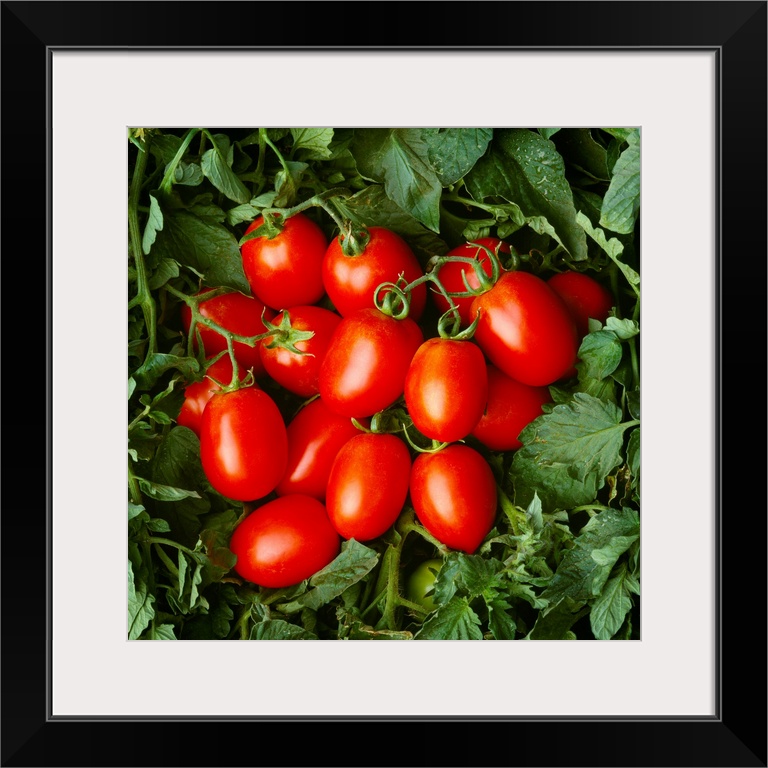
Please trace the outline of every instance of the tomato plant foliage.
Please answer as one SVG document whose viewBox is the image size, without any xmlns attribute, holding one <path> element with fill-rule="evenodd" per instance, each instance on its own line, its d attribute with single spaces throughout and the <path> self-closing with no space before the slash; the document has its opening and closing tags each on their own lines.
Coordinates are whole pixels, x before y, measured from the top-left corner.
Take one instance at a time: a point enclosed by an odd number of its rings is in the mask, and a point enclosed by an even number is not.
<svg viewBox="0 0 768 768">
<path fill-rule="evenodd" d="M 430 640 L 640 640 L 640 132 L 637 128 L 252 128 L 128 129 L 128 638 L 132 640 Z"/>
</svg>

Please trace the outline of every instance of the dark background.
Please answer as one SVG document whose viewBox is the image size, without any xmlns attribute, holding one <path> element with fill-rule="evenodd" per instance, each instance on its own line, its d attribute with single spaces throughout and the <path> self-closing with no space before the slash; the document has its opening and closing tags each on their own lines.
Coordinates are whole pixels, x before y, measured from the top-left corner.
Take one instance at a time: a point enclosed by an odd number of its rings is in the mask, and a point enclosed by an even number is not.
<svg viewBox="0 0 768 768">
<path fill-rule="evenodd" d="M 5 433 L 6 476 L 2 522 L 1 758 L 3 766 L 343 766 L 766 766 L 766 483 L 765 426 L 766 271 L 766 2 L 567 2 L 357 2 L 2 2 L 2 165 L 5 322 L 6 402 L 12 409 Z M 721 50 L 721 200 L 718 325 L 719 411 L 717 418 L 720 467 L 718 503 L 722 556 L 718 563 L 720 624 L 718 714 L 714 720 L 607 719 L 521 720 L 456 718 L 391 720 L 310 718 L 259 722 L 95 719 L 84 721 L 48 721 L 46 665 L 49 661 L 46 560 L 51 556 L 46 530 L 50 507 L 50 305 L 47 204 L 38 191 L 47 175 L 47 48 L 90 47 L 448 47 L 452 49 L 498 47 L 697 47 Z M 405 696 L 429 696 L 430 674 L 452 674 L 452 670 L 426 670 L 423 680 L 400 680 Z M 372 691 L 392 680 L 346 681 L 340 669 L 340 684 Z M 136 671 L 162 683 L 156 670 Z M 679 382 L 681 399 L 691 382 Z M 87 333 L 87 329 L 56 329 L 61 332 Z M 287 676 L 286 685 L 301 686 Z"/>
</svg>

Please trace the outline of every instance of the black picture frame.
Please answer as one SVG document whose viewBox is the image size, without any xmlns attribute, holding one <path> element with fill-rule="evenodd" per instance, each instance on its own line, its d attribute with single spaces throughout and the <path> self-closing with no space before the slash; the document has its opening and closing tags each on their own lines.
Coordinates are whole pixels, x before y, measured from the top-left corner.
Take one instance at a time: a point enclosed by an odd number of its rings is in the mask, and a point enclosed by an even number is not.
<svg viewBox="0 0 768 768">
<path fill-rule="evenodd" d="M 766 2 L 471 2 L 398 3 L 293 3 L 288 15 L 285 2 L 2 2 L 2 178 L 8 339 L 13 339 L 4 383 L 11 408 L 7 427 L 5 505 L 2 521 L 2 736 L 0 754 L 3 766 L 273 765 L 648 766 L 766 766 L 766 530 L 764 430 L 747 426 L 764 413 L 766 301 Z M 109 719 L 54 721 L 48 713 L 50 586 L 46 565 L 52 554 L 48 537 L 51 493 L 50 392 L 51 337 L 50 247 L 49 86 L 50 52 L 56 48 L 251 47 L 255 39 L 272 47 L 401 47 L 461 49 L 494 47 L 701 48 L 717 51 L 720 83 L 719 123 L 718 330 L 718 538 L 720 559 L 716 566 L 719 616 L 717 716 L 710 718 L 423 718 L 346 718 L 346 728 L 333 718 L 265 719 L 261 727 L 236 720 L 160 719 L 156 722 Z M 428 685 L 419 680 L 406 695 L 429 695 Z M 693 382 L 669 382 L 681 399 Z M 45 500 L 40 494 L 42 471 L 46 474 Z M 697 557 L 681 545 L 681 557 Z"/>
</svg>

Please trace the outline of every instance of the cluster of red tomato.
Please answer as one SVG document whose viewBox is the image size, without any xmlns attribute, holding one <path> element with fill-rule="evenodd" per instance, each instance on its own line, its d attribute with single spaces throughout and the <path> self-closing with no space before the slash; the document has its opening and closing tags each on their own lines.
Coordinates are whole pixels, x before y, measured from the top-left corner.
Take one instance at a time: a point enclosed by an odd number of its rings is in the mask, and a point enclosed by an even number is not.
<svg viewBox="0 0 768 768">
<path fill-rule="evenodd" d="M 494 525 L 498 505 L 493 471 L 481 453 L 462 440 L 471 435 L 491 451 L 519 449 L 518 435 L 550 399 L 548 385 L 573 373 L 579 342 L 586 332 L 587 317 L 605 320 L 614 303 L 611 294 L 591 277 L 575 272 L 558 273 L 547 281 L 525 271 L 504 271 L 481 294 L 453 298 L 463 330 L 477 320 L 472 334 L 426 334 L 419 322 L 431 297 L 440 313 L 452 308 L 445 294 L 428 290 L 423 269 L 404 239 L 384 227 L 369 227 L 367 241 L 358 256 L 344 253 L 342 235 L 328 243 L 321 228 L 301 212 L 284 219 L 279 235 L 245 240 L 241 248 L 244 270 L 254 297 L 233 292 L 200 302 L 199 313 L 239 337 L 267 336 L 253 346 L 236 340 L 233 346 L 241 379 L 249 368 L 257 381 L 267 377 L 307 401 L 287 425 L 274 399 L 258 385 L 230 388 L 234 368 L 227 353 L 207 368 L 207 379 L 188 385 L 178 422 L 199 434 L 202 467 L 212 487 L 230 499 L 251 503 L 275 495 L 244 518 L 233 533 L 229 547 L 238 558 L 234 569 L 242 578 L 265 587 L 287 587 L 308 578 L 336 558 L 343 538 L 366 542 L 381 536 L 394 524 L 408 497 L 421 524 L 445 546 L 472 554 Z M 510 252 L 499 239 L 485 238 L 476 245 L 461 245 L 440 262 L 438 281 L 449 295 L 481 289 L 482 273 L 466 262 L 476 259 L 489 279 L 494 274 L 489 253 Z M 370 418 L 401 401 L 415 429 L 434 444 L 432 450 L 417 450 L 404 434 L 374 429 Z M 407 315 L 389 314 L 373 304 L 377 286 L 398 282 L 409 287 Z M 198 325 L 199 337 L 209 358 L 227 349 L 226 338 L 215 330 Z M 191 332 L 191 309 L 185 305 L 182 316 L 187 334 Z M 261 216 L 246 230 L 247 235 L 263 223 Z"/>
</svg>

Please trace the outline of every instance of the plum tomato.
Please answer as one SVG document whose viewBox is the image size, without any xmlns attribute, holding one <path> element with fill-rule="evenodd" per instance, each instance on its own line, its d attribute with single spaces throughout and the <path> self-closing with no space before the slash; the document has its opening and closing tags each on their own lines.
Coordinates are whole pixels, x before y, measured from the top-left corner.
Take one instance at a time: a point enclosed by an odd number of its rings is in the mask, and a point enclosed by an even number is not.
<svg viewBox="0 0 768 768">
<path fill-rule="evenodd" d="M 338 314 L 322 307 L 311 305 L 301 305 L 279 312 L 272 321 L 274 325 L 279 326 L 287 312 L 291 328 L 301 331 L 310 331 L 315 334 L 309 339 L 296 342 L 295 348 L 305 354 L 299 354 L 280 344 L 278 333 L 264 338 L 260 344 L 259 351 L 262 364 L 267 374 L 275 381 L 292 393 L 304 397 L 309 397 L 319 392 L 319 370 L 332 336 L 342 318 Z M 268 346 L 276 341 L 275 346 Z"/>
<path fill-rule="evenodd" d="M 349 417 L 341 416 L 330 410 L 321 398 L 316 398 L 304 406 L 293 418 L 287 426 L 288 454 L 286 470 L 275 490 L 279 496 L 297 493 L 311 496 L 325 502 L 328 480 L 333 463 L 339 451 L 347 441 L 361 433 Z M 368 427 L 367 419 L 362 425 Z"/>
<path fill-rule="evenodd" d="M 485 459 L 477 450 L 463 443 L 454 443 L 433 453 L 420 453 L 413 462 L 410 477 L 410 498 L 419 521 L 435 538 L 447 547 L 473 555 L 493 526 L 497 509 L 497 493 L 494 475 Z"/>
<path fill-rule="evenodd" d="M 547 280 L 548 285 L 559 294 L 570 310 L 575 321 L 580 340 L 589 332 L 588 319 L 592 318 L 604 323 L 615 303 L 612 293 L 603 285 L 589 275 L 571 270 L 556 274 Z"/>
<path fill-rule="evenodd" d="M 523 428 L 543 413 L 542 406 L 552 400 L 548 387 L 536 387 L 524 384 L 509 377 L 495 366 L 488 363 L 487 368 L 488 394 L 487 405 L 484 413 L 471 432 L 473 436 L 489 449 L 496 451 L 511 451 L 520 448 L 522 444 L 518 437 Z"/>
<path fill-rule="evenodd" d="M 247 581 L 266 588 L 282 588 L 296 585 L 310 577 L 333 561 L 340 551 L 341 539 L 331 524 L 324 505 L 314 497 L 293 494 L 270 501 L 254 510 L 238 524 L 231 537 L 229 547 L 237 559 L 234 568 L 235 572 Z"/>
<path fill-rule="evenodd" d="M 458 246 L 447 253 L 446 256 L 456 256 L 474 258 L 478 260 L 484 273 L 490 278 L 492 274 L 491 261 L 486 251 L 479 245 L 484 246 L 499 254 L 510 254 L 510 248 L 508 244 L 496 237 L 487 237 L 474 240 L 478 245 L 472 245 L 469 242 Z M 450 293 L 466 292 L 467 289 L 462 277 L 462 273 L 466 274 L 468 284 L 474 289 L 480 288 L 480 283 L 474 267 L 470 263 L 456 261 L 444 264 L 439 271 L 438 277 L 445 290 Z M 474 296 L 452 298 L 457 307 L 461 318 L 461 326 L 466 327 L 471 323 L 470 316 L 470 307 Z M 432 288 L 432 298 L 441 315 L 451 309 L 448 301 L 439 290 Z"/>
<path fill-rule="evenodd" d="M 199 436 L 200 432 L 200 425 L 203 409 L 214 392 L 218 391 L 222 388 L 215 382 L 220 382 L 227 387 L 231 383 L 233 375 L 233 368 L 230 356 L 226 354 L 207 367 L 204 378 L 200 381 L 191 383 L 186 386 L 184 392 L 184 400 L 177 421 L 177 425 L 189 428 Z M 242 382 L 246 372 L 240 369 L 239 378 Z"/>
<path fill-rule="evenodd" d="M 204 408 L 200 426 L 200 452 L 202 467 L 207 478 L 213 488 L 227 498 L 238 501 L 249 501 L 261 499 L 273 491 L 284 474 L 287 462 L 287 431 L 281 412 L 269 394 L 255 387 L 247 387 L 236 390 L 215 392 Z"/>
<path fill-rule="evenodd" d="M 284 220 L 281 232 L 271 239 L 265 236 L 256 237 L 243 243 L 241 249 L 243 269 L 254 296 L 273 309 L 280 310 L 299 305 L 310 305 L 319 301 L 325 293 L 322 277 L 322 265 L 327 245 L 327 238 L 319 225 L 302 213 L 297 213 Z M 263 217 L 258 216 L 246 230 L 244 234 L 249 234 L 263 223 Z"/>
<path fill-rule="evenodd" d="M 367 228 L 370 238 L 363 252 L 356 256 L 347 256 L 343 250 L 343 234 L 330 241 L 324 257 L 322 271 L 325 290 L 336 310 L 344 317 L 360 309 L 374 307 L 374 292 L 379 285 L 386 282 L 396 283 L 401 274 L 408 284 L 423 275 L 423 269 L 411 248 L 401 236 L 384 227 L 373 226 Z M 427 296 L 426 286 L 423 282 L 411 292 L 409 317 L 416 322 L 420 319 L 425 307 Z"/>
<path fill-rule="evenodd" d="M 438 558 L 432 558 L 420 563 L 411 573 L 406 583 L 406 598 L 412 602 L 422 607 L 428 611 L 433 611 L 436 607 L 433 598 L 436 578 L 443 564 L 443 560 Z"/>
<path fill-rule="evenodd" d="M 403 394 L 405 379 L 411 360 L 424 339 L 420 327 L 409 317 L 398 320 L 374 308 L 359 310 L 343 318 L 334 333 L 320 369 L 319 384 L 320 395 L 330 408 L 341 415 L 358 418 L 371 416 L 393 403 Z"/>
<path fill-rule="evenodd" d="M 411 362 L 405 381 L 404 393 L 406 406 L 415 427 L 425 436 L 439 441 L 454 442 L 467 436 L 482 416 L 486 405 L 488 390 L 485 358 L 479 347 L 471 341 L 435 337 L 427 340 L 419 347 Z"/>
<path fill-rule="evenodd" d="M 396 522 L 408 494 L 411 463 L 410 453 L 406 444 L 393 434 L 381 433 L 360 433 L 345 443 L 338 453 L 332 466 L 326 494 L 326 504 L 329 517 L 334 527 L 343 538 L 367 541 L 382 535 Z"/>
<path fill-rule="evenodd" d="M 262 312 L 268 321 L 274 317 L 275 312 L 258 299 L 246 296 L 238 292 L 231 292 L 200 302 L 199 311 L 202 316 L 214 322 L 229 332 L 248 337 L 260 335 L 266 331 L 262 318 Z M 235 341 L 234 352 L 239 364 L 246 370 L 253 369 L 254 377 L 259 378 L 265 374 L 259 353 L 260 340 L 252 347 L 242 342 Z M 215 330 L 197 325 L 206 357 L 212 357 L 221 352 L 227 350 L 226 338 Z M 192 313 L 188 305 L 182 305 L 181 315 L 185 333 L 195 333 L 190 329 Z"/>
<path fill-rule="evenodd" d="M 490 361 L 512 378 L 532 386 L 549 385 L 564 376 L 576 362 L 578 339 L 575 323 L 564 301 L 544 280 L 534 274 L 521 271 L 504 272 L 490 290 L 474 298 L 470 308 L 470 317 L 472 321 L 480 314 L 473 338 Z"/>
</svg>

